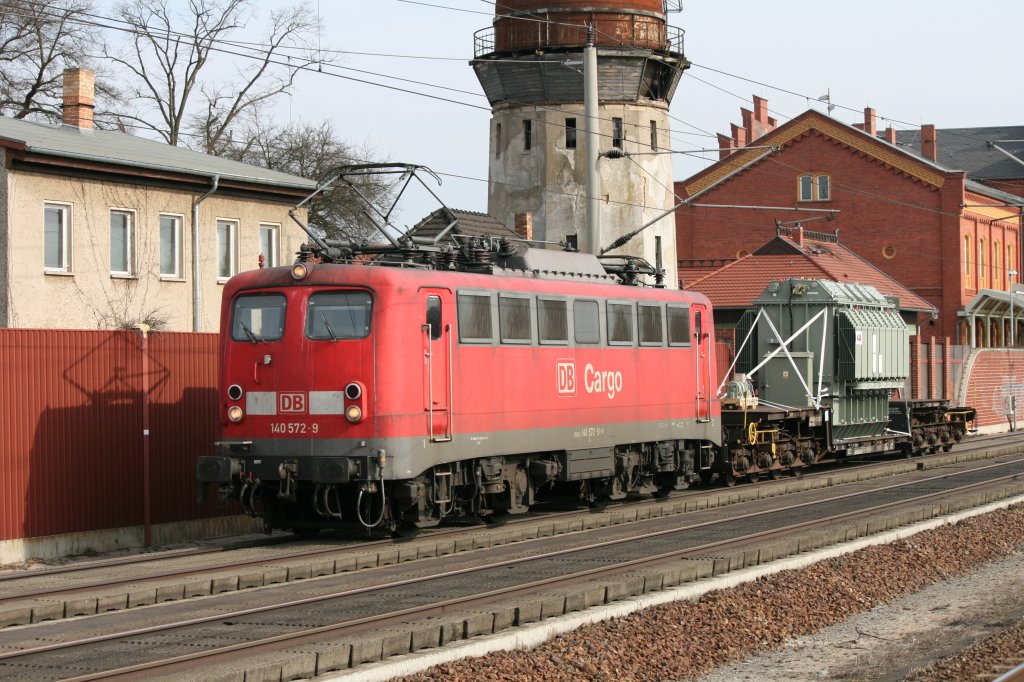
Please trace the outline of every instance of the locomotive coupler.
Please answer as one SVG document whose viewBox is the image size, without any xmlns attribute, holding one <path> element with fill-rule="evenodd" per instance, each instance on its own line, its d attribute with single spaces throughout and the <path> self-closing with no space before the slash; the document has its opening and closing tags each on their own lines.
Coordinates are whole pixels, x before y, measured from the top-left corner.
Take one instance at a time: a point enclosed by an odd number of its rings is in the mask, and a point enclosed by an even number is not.
<svg viewBox="0 0 1024 682">
<path fill-rule="evenodd" d="M 295 488 L 295 478 L 298 467 L 296 462 L 282 462 L 278 468 L 278 472 L 280 480 L 277 498 L 283 500 L 293 503 L 296 501 Z"/>
<path fill-rule="evenodd" d="M 255 508 L 255 502 L 257 494 L 261 486 L 261 479 L 249 479 L 244 481 L 239 496 L 239 502 L 244 513 L 254 518 L 259 516 Z"/>
</svg>

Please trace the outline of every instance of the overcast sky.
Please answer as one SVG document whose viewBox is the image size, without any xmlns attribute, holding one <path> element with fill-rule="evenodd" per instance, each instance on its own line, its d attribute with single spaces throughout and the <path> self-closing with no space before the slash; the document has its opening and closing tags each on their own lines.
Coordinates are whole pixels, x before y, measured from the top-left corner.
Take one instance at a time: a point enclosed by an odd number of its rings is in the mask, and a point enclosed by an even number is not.
<svg viewBox="0 0 1024 682">
<path fill-rule="evenodd" d="M 1019 31 L 1024 21 L 1024 4 L 1016 0 L 978 0 L 972 4 L 947 0 L 897 0 L 887 3 L 809 3 L 803 0 L 684 2 L 682 12 L 669 14 L 669 24 L 685 30 L 685 54 L 694 66 L 685 73 L 671 105 L 672 149 L 684 151 L 717 146 L 714 133 L 726 133 L 755 93 L 769 100 L 770 113 L 782 123 L 810 108 L 826 109 L 816 98 L 830 92 L 836 119 L 849 123 L 862 121 L 865 105 L 877 109 L 880 127 L 909 128 L 932 122 L 939 128 L 1024 124 Z M 445 184 L 437 190 L 449 206 L 486 212 L 489 108 L 468 61 L 473 57 L 473 32 L 491 26 L 494 4 L 480 0 L 372 0 L 313 0 L 325 26 L 320 42 L 322 48 L 346 51 L 332 73 L 387 86 L 381 87 L 326 74 L 305 74 L 279 115 L 317 120 L 329 115 L 346 140 L 375 148 L 377 157 L 426 165 L 441 173 Z M 698 171 L 706 164 L 677 154 L 676 180 Z M 401 214 L 411 224 L 433 205 Z M 390 88 L 402 88 L 450 100 L 431 99 Z M 284 1 L 270 0 L 259 5 L 262 11 Z"/>
</svg>

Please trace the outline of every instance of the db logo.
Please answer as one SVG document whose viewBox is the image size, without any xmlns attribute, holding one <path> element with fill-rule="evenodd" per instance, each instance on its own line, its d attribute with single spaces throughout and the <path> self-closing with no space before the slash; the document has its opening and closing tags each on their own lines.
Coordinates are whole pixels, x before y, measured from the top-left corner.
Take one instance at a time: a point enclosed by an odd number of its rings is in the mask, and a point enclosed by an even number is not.
<svg viewBox="0 0 1024 682">
<path fill-rule="evenodd" d="M 557 390 L 559 395 L 575 396 L 576 392 L 575 362 L 572 360 L 558 360 L 556 364 L 557 380 Z"/>
<path fill-rule="evenodd" d="M 306 413 L 306 393 L 279 393 L 279 413 Z"/>
</svg>

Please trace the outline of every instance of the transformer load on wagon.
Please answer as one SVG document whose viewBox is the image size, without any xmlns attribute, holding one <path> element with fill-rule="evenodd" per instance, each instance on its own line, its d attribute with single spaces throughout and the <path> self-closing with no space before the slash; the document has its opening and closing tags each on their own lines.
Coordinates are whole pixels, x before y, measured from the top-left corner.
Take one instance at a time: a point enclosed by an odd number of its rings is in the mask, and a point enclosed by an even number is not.
<svg viewBox="0 0 1024 682">
<path fill-rule="evenodd" d="M 770 284 L 737 324 L 736 385 L 748 385 L 757 402 L 733 400 L 723 390 L 730 381 L 722 381 L 724 446 L 716 469 L 727 478 L 790 471 L 798 475 L 802 467 L 821 460 L 897 450 L 909 453 L 950 447 L 962 439 L 975 412 L 969 408 L 950 408 L 948 401 L 893 399 L 909 380 L 909 327 L 899 314 L 898 302 L 867 285 L 795 278 Z M 742 393 L 735 385 L 727 392 Z"/>
</svg>

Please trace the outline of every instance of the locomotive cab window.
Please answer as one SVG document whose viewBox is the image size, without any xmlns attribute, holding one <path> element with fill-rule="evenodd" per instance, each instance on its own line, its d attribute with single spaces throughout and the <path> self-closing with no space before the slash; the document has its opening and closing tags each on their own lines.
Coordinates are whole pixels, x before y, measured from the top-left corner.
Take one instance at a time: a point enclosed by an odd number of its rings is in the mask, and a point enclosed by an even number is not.
<svg viewBox="0 0 1024 682">
<path fill-rule="evenodd" d="M 684 346 L 690 344 L 689 308 L 687 307 L 669 305 L 667 308 L 668 341 L 670 346 Z"/>
<path fill-rule="evenodd" d="M 311 295 L 307 304 L 306 335 L 308 339 L 333 341 L 363 338 L 369 334 L 371 315 L 371 297 L 367 292 L 349 291 L 332 291 L 330 292 L 318 292 Z"/>
<path fill-rule="evenodd" d="M 286 305 L 285 296 L 278 294 L 254 294 L 240 296 L 235 299 L 232 312 L 231 337 L 233 341 L 247 341 L 253 343 L 279 340 L 283 336 Z"/>
<path fill-rule="evenodd" d="M 660 305 L 641 304 L 638 305 L 638 327 L 640 340 L 640 344 L 646 346 L 659 346 L 663 344 L 664 340 L 662 313 L 662 309 Z"/>
<path fill-rule="evenodd" d="M 589 300 L 575 300 L 573 304 L 574 338 L 577 344 L 598 344 L 600 340 L 599 319 L 599 307 L 597 301 Z"/>
<path fill-rule="evenodd" d="M 517 344 L 530 343 L 532 339 L 531 326 L 531 299 L 524 296 L 498 295 L 499 326 L 502 343 L 510 343 Z"/>
<path fill-rule="evenodd" d="M 491 343 L 493 337 L 491 311 L 491 294 L 459 292 L 457 296 L 457 316 L 459 328 L 459 338 L 461 342 L 470 343 Z"/>
<path fill-rule="evenodd" d="M 629 303 L 618 303 L 608 302 L 607 307 L 607 317 L 608 339 L 609 345 L 628 345 L 633 343 L 633 306 Z"/>
<path fill-rule="evenodd" d="M 541 344 L 558 344 L 563 345 L 568 343 L 568 327 L 567 304 L 566 300 L 538 298 L 538 336 Z"/>
</svg>

